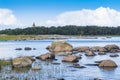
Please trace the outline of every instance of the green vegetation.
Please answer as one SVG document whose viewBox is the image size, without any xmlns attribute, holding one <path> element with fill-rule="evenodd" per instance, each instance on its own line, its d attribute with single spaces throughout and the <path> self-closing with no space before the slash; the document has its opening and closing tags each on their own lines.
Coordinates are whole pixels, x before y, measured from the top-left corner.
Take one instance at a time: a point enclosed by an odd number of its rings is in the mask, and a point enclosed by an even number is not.
<svg viewBox="0 0 120 80">
<path fill-rule="evenodd" d="M 11 65 L 11 61 L 4 60 L 0 60 L 0 70 L 2 66 L 4 66 Z"/>
<path fill-rule="evenodd" d="M 29 39 L 30 37 L 30 39 L 35 37 L 35 35 L 17 35 L 19 36 L 13 35 L 1 35 L 0 38 L 0 40 L 20 40 Z"/>
<path fill-rule="evenodd" d="M 62 26 L 54 27 L 56 26 L 48 27 L 41 26 L 39 27 L 30 27 L 22 29 L 16 28 L 18 29 L 10 29 L 2 30 L 1 29 L 0 34 L 15 35 L 46 35 L 50 34 L 49 35 L 53 34 L 62 35 L 120 35 L 120 26 L 118 27 L 105 27 L 91 26 L 79 26 L 69 25 L 67 26 Z M 12 36 L 9 38 L 13 37 L 15 36 Z"/>
</svg>

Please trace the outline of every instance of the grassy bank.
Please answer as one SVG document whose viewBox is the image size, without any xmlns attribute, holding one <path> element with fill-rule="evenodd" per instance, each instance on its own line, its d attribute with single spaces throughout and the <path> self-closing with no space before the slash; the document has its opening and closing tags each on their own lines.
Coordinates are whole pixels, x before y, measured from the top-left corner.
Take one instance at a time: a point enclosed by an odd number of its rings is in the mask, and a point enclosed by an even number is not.
<svg viewBox="0 0 120 80">
<path fill-rule="evenodd" d="M 0 40 L 19 40 L 30 39 L 35 38 L 35 35 L 0 35 Z"/>
</svg>

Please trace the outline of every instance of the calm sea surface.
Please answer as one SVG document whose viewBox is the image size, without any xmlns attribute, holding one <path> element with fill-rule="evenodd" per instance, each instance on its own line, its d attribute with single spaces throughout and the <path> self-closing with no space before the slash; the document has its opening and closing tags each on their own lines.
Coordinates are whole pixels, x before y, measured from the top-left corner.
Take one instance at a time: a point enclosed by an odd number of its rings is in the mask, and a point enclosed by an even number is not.
<svg viewBox="0 0 120 80">
<path fill-rule="evenodd" d="M 83 54 L 82 55 L 82 59 L 79 60 L 78 64 L 83 65 L 81 66 L 86 66 L 86 68 L 78 69 L 80 68 L 75 68 L 71 67 L 72 65 L 72 63 L 65 63 L 61 62 L 62 56 L 56 56 L 57 61 L 42 61 L 38 60 L 34 61 L 37 62 L 37 65 L 39 65 L 43 68 L 42 69 L 38 71 L 34 71 L 30 69 L 24 69 L 17 71 L 19 70 L 12 70 L 11 66 L 4 67 L 1 71 L 0 76 L 0 78 L 1 80 L 5 78 L 5 77 L 9 77 L 13 76 L 19 79 L 19 80 L 23 80 L 26 78 L 29 80 L 55 80 L 55 78 L 63 78 L 66 80 L 92 80 L 95 78 L 99 78 L 103 80 L 120 80 L 120 57 L 112 58 L 108 56 L 112 53 L 108 53 L 107 55 L 101 55 L 103 56 L 98 55 L 93 57 L 87 57 L 83 55 L 85 54 L 79 53 L 75 55 Z M 0 59 L 6 59 L 15 58 L 21 56 L 37 56 L 45 53 L 48 52 L 46 49 L 47 46 L 51 44 L 54 40 L 31 40 L 27 41 L 1 41 L 0 44 Z M 74 47 L 83 46 L 90 46 L 88 47 L 97 46 L 104 46 L 108 44 L 115 44 L 119 46 L 120 48 L 120 37 L 112 37 L 110 38 L 98 37 L 98 39 L 71 39 L 65 40 L 69 43 Z M 95 61 L 102 60 L 104 59 L 110 59 L 116 62 L 118 66 L 117 68 L 109 70 L 103 69 L 98 68 L 100 67 L 94 66 L 88 66 L 84 64 L 93 64 L 94 62 Z M 27 47 L 36 48 L 36 50 L 25 51 L 24 48 Z M 61 64 L 59 65 L 50 64 L 53 62 L 58 62 Z M 21 48 L 24 50 L 17 51 L 19 50 L 14 50 L 17 48 Z M 33 66 L 36 65 L 36 63 L 33 63 Z M 119 55 L 120 55 L 120 53 L 114 53 Z"/>
</svg>

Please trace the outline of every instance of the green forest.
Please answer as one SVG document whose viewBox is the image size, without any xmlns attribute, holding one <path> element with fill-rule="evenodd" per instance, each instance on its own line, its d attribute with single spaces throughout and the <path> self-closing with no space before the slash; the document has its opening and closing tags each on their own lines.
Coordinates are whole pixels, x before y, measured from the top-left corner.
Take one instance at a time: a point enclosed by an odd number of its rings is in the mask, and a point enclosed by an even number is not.
<svg viewBox="0 0 120 80">
<path fill-rule="evenodd" d="M 79 26 L 69 25 L 67 26 L 62 26 L 54 27 L 56 26 L 47 27 L 43 26 L 33 27 L 29 27 L 22 29 L 18 28 L 14 29 L 8 29 L 2 30 L 1 29 L 0 34 L 15 35 L 46 35 L 51 34 L 66 35 L 120 35 L 120 26 L 118 27 L 106 27 L 92 26 Z"/>
</svg>

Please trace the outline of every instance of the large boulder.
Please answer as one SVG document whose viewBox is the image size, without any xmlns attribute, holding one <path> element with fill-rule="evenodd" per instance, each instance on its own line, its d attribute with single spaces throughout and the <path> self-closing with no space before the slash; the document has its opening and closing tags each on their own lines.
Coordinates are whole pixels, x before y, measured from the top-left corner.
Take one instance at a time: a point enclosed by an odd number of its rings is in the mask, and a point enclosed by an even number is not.
<svg viewBox="0 0 120 80">
<path fill-rule="evenodd" d="M 64 57 L 63 56 L 62 62 L 78 62 L 78 57 L 77 56 L 69 55 Z"/>
<path fill-rule="evenodd" d="M 90 50 L 90 48 L 86 46 L 80 46 L 82 47 L 77 47 L 72 49 L 72 51 L 75 51 L 84 52 L 88 50 Z"/>
<path fill-rule="evenodd" d="M 92 51 L 87 50 L 85 53 L 86 56 L 95 56 L 95 53 Z"/>
<path fill-rule="evenodd" d="M 99 63 L 99 67 L 117 67 L 117 65 L 114 61 L 110 60 L 103 60 Z"/>
<path fill-rule="evenodd" d="M 51 59 L 55 59 L 55 55 L 53 53 L 47 52 L 49 53 L 46 53 L 36 57 L 38 59 L 44 60 Z"/>
<path fill-rule="evenodd" d="M 108 52 L 111 52 L 119 50 L 119 47 L 117 45 L 113 44 L 114 45 L 108 45 L 104 46 L 105 50 L 106 48 Z"/>
<path fill-rule="evenodd" d="M 14 59 L 13 58 L 12 63 L 13 67 L 17 67 L 18 68 L 23 67 L 21 68 L 26 67 L 31 67 L 33 61 L 32 60 L 30 57 L 19 57 Z"/>
<path fill-rule="evenodd" d="M 71 47 L 73 46 L 68 43 L 64 41 L 55 41 L 53 42 L 52 42 L 51 46 L 48 46 L 47 48 L 49 51 L 54 53 L 57 54 L 61 52 L 65 52 L 66 55 L 66 52 L 71 52 L 73 47 Z"/>
</svg>

